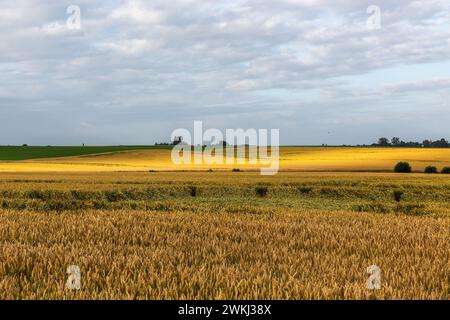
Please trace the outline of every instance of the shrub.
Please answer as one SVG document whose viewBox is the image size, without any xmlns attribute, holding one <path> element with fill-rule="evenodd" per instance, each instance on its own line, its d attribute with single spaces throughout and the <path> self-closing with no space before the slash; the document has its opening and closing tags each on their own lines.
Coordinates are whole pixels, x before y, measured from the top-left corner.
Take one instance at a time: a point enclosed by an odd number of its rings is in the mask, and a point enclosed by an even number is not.
<svg viewBox="0 0 450 320">
<path fill-rule="evenodd" d="M 409 173 L 413 170 L 408 162 L 400 162 L 395 166 L 394 171 L 398 173 Z"/>
<path fill-rule="evenodd" d="M 450 174 L 450 167 L 444 167 L 441 172 L 441 173 L 446 174 Z"/>
<path fill-rule="evenodd" d="M 437 168 L 434 166 L 428 166 L 426 167 L 424 172 L 428 174 L 434 174 L 438 172 Z"/>
<path fill-rule="evenodd" d="M 38 199 L 44 201 L 50 200 L 54 198 L 55 198 L 55 196 L 53 192 L 49 190 L 30 190 L 32 191 L 28 191 L 26 194 L 29 199 Z"/>
<path fill-rule="evenodd" d="M 232 172 L 238 172 L 242 171 L 238 168 L 234 168 L 233 170 L 232 168 Z"/>
<path fill-rule="evenodd" d="M 309 194 L 312 190 L 312 188 L 306 187 L 299 187 L 298 189 L 300 193 L 305 194 Z"/>
<path fill-rule="evenodd" d="M 89 192 L 77 190 L 72 190 L 71 193 L 72 199 L 77 200 L 90 200 L 88 199 L 93 198 Z"/>
<path fill-rule="evenodd" d="M 110 208 L 110 204 L 105 200 L 97 200 L 93 201 L 93 208 L 99 210 L 108 209 Z"/>
<path fill-rule="evenodd" d="M 117 191 L 109 190 L 107 191 L 103 191 L 104 195 L 109 202 L 116 202 L 124 200 L 124 197 L 120 191 Z"/>
<path fill-rule="evenodd" d="M 384 204 L 382 203 L 368 203 L 364 204 L 361 204 L 353 206 L 353 210 L 360 212 L 365 212 L 384 213 L 388 213 L 392 211 L 392 209 Z"/>
<path fill-rule="evenodd" d="M 189 186 L 189 192 L 192 197 L 196 197 L 197 193 L 197 187 L 195 186 Z"/>
<path fill-rule="evenodd" d="M 428 213 L 427 207 L 423 204 L 400 204 L 398 205 L 397 206 L 396 211 L 403 214 L 413 216 L 417 216 L 429 214 Z"/>
<path fill-rule="evenodd" d="M 268 192 L 268 188 L 264 186 L 258 186 L 260 187 L 256 187 L 255 192 L 256 190 L 256 195 L 261 196 L 259 197 L 264 197 L 266 196 Z"/>
<path fill-rule="evenodd" d="M 403 192 L 399 190 L 395 190 L 393 194 L 394 198 L 394 199 L 396 202 L 400 202 L 403 195 Z"/>
</svg>

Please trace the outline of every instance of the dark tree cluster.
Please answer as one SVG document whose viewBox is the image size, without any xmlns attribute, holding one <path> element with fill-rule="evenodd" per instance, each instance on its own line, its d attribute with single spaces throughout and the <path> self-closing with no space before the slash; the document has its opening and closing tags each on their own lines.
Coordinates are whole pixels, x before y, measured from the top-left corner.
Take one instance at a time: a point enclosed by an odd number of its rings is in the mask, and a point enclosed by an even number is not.
<svg viewBox="0 0 450 320">
<path fill-rule="evenodd" d="M 174 146 L 182 143 L 183 141 L 182 137 L 180 136 L 176 137 L 175 136 L 174 140 L 170 143 L 165 142 L 161 143 L 156 142 L 155 145 L 158 146 L 167 146 L 172 145 Z"/>
<path fill-rule="evenodd" d="M 411 173 L 412 169 L 411 165 L 407 162 L 398 162 L 394 168 L 394 172 L 399 173 Z M 427 166 L 424 171 L 427 174 L 436 174 L 439 172 L 437 167 L 433 166 Z M 442 174 L 450 174 L 450 167 L 443 167 L 441 171 Z"/>
<path fill-rule="evenodd" d="M 373 146 L 390 147 L 412 147 L 417 148 L 415 147 L 430 148 L 450 148 L 450 144 L 447 140 L 443 138 L 439 140 L 434 141 L 432 140 L 425 140 L 422 142 L 406 142 L 397 137 L 395 137 L 390 140 L 384 137 L 380 138 L 379 137 L 378 143 L 373 144 Z"/>
<path fill-rule="evenodd" d="M 155 145 L 156 146 L 166 146 L 173 145 L 173 143 L 169 143 L 165 142 L 161 143 L 156 142 Z"/>
</svg>

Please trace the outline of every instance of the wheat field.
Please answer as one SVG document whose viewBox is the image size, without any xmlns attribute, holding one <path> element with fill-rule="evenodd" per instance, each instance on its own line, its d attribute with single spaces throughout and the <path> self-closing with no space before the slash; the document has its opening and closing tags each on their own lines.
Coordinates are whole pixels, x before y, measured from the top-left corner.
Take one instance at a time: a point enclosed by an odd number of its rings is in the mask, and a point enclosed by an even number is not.
<svg viewBox="0 0 450 320">
<path fill-rule="evenodd" d="M 449 299 L 450 177 L 442 175 L 371 173 L 314 173 L 284 172 L 272 177 L 264 177 L 255 172 L 156 172 L 36 173 L 0 173 L 0 299 Z M 366 285 L 369 265 L 378 265 L 381 270 L 381 290 L 369 290 Z M 68 265 L 79 266 L 81 274 L 81 290 L 66 289 Z M 394 199 L 393 192 L 401 192 L 400 202 Z"/>
</svg>

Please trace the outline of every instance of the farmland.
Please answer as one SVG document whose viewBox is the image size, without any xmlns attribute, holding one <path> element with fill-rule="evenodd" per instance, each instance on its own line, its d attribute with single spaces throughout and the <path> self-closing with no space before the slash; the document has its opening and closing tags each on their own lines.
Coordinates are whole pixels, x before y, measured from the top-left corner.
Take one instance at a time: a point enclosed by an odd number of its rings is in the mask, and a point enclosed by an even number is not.
<svg viewBox="0 0 450 320">
<path fill-rule="evenodd" d="M 156 146 L 154 147 L 97 147 L 56 147 L 17 147 L 16 151 L 12 149 L 5 153 L 5 147 L 0 149 L 0 172 L 87 172 L 147 171 L 200 170 L 224 170 L 228 171 L 237 166 L 224 164 L 220 165 L 192 164 L 174 165 L 171 160 L 171 152 L 167 146 Z M 450 166 L 450 149 L 397 148 L 317 147 L 280 147 L 280 170 L 284 171 L 377 172 L 391 172 L 395 164 L 400 161 L 409 161 L 416 172 L 422 172 L 426 166 L 433 165 L 441 169 L 446 166 Z M 259 171 L 259 166 L 248 164 L 238 165 L 241 170 Z M 38 152 L 34 153 L 32 149 L 26 148 L 37 148 Z M 11 161 L 11 159 L 25 159 L 20 161 Z"/>
<path fill-rule="evenodd" d="M 255 172 L 234 172 L 228 171 L 205 172 L 5 172 L 0 174 L 0 298 L 19 299 L 359 299 L 448 299 L 449 283 L 450 175 L 440 175 L 351 172 L 283 172 L 271 177 L 264 177 Z M 367 267 L 374 264 L 382 270 L 382 289 L 373 291 L 366 289 Z M 66 271 L 68 265 L 78 265 L 81 271 L 81 290 L 65 289 Z"/>
</svg>

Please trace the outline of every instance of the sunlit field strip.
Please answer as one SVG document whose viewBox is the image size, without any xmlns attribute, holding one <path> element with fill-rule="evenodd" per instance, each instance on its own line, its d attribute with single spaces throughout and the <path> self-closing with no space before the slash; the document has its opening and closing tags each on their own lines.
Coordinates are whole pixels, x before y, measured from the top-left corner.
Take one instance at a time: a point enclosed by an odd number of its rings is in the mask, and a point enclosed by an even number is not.
<svg viewBox="0 0 450 320">
<path fill-rule="evenodd" d="M 369 148 L 350 148 L 338 147 L 334 148 L 308 147 L 280 147 L 280 171 L 372 171 L 391 172 L 397 162 L 404 161 L 410 162 L 414 171 L 422 172 L 426 166 L 433 165 L 441 169 L 446 166 L 450 166 L 450 149 Z M 260 164 L 252 165 L 248 163 L 242 164 L 235 163 L 231 164 L 188 164 L 176 165 L 171 162 L 170 150 L 135 150 L 103 154 L 47 159 L 41 159 L 21 161 L 0 161 L 0 171 L 9 172 L 58 171 L 62 172 L 75 171 L 102 171 L 106 172 L 119 171 L 140 171 L 157 170 L 161 171 L 182 170 L 230 170 L 234 168 L 256 171 L 265 166 Z"/>
</svg>

